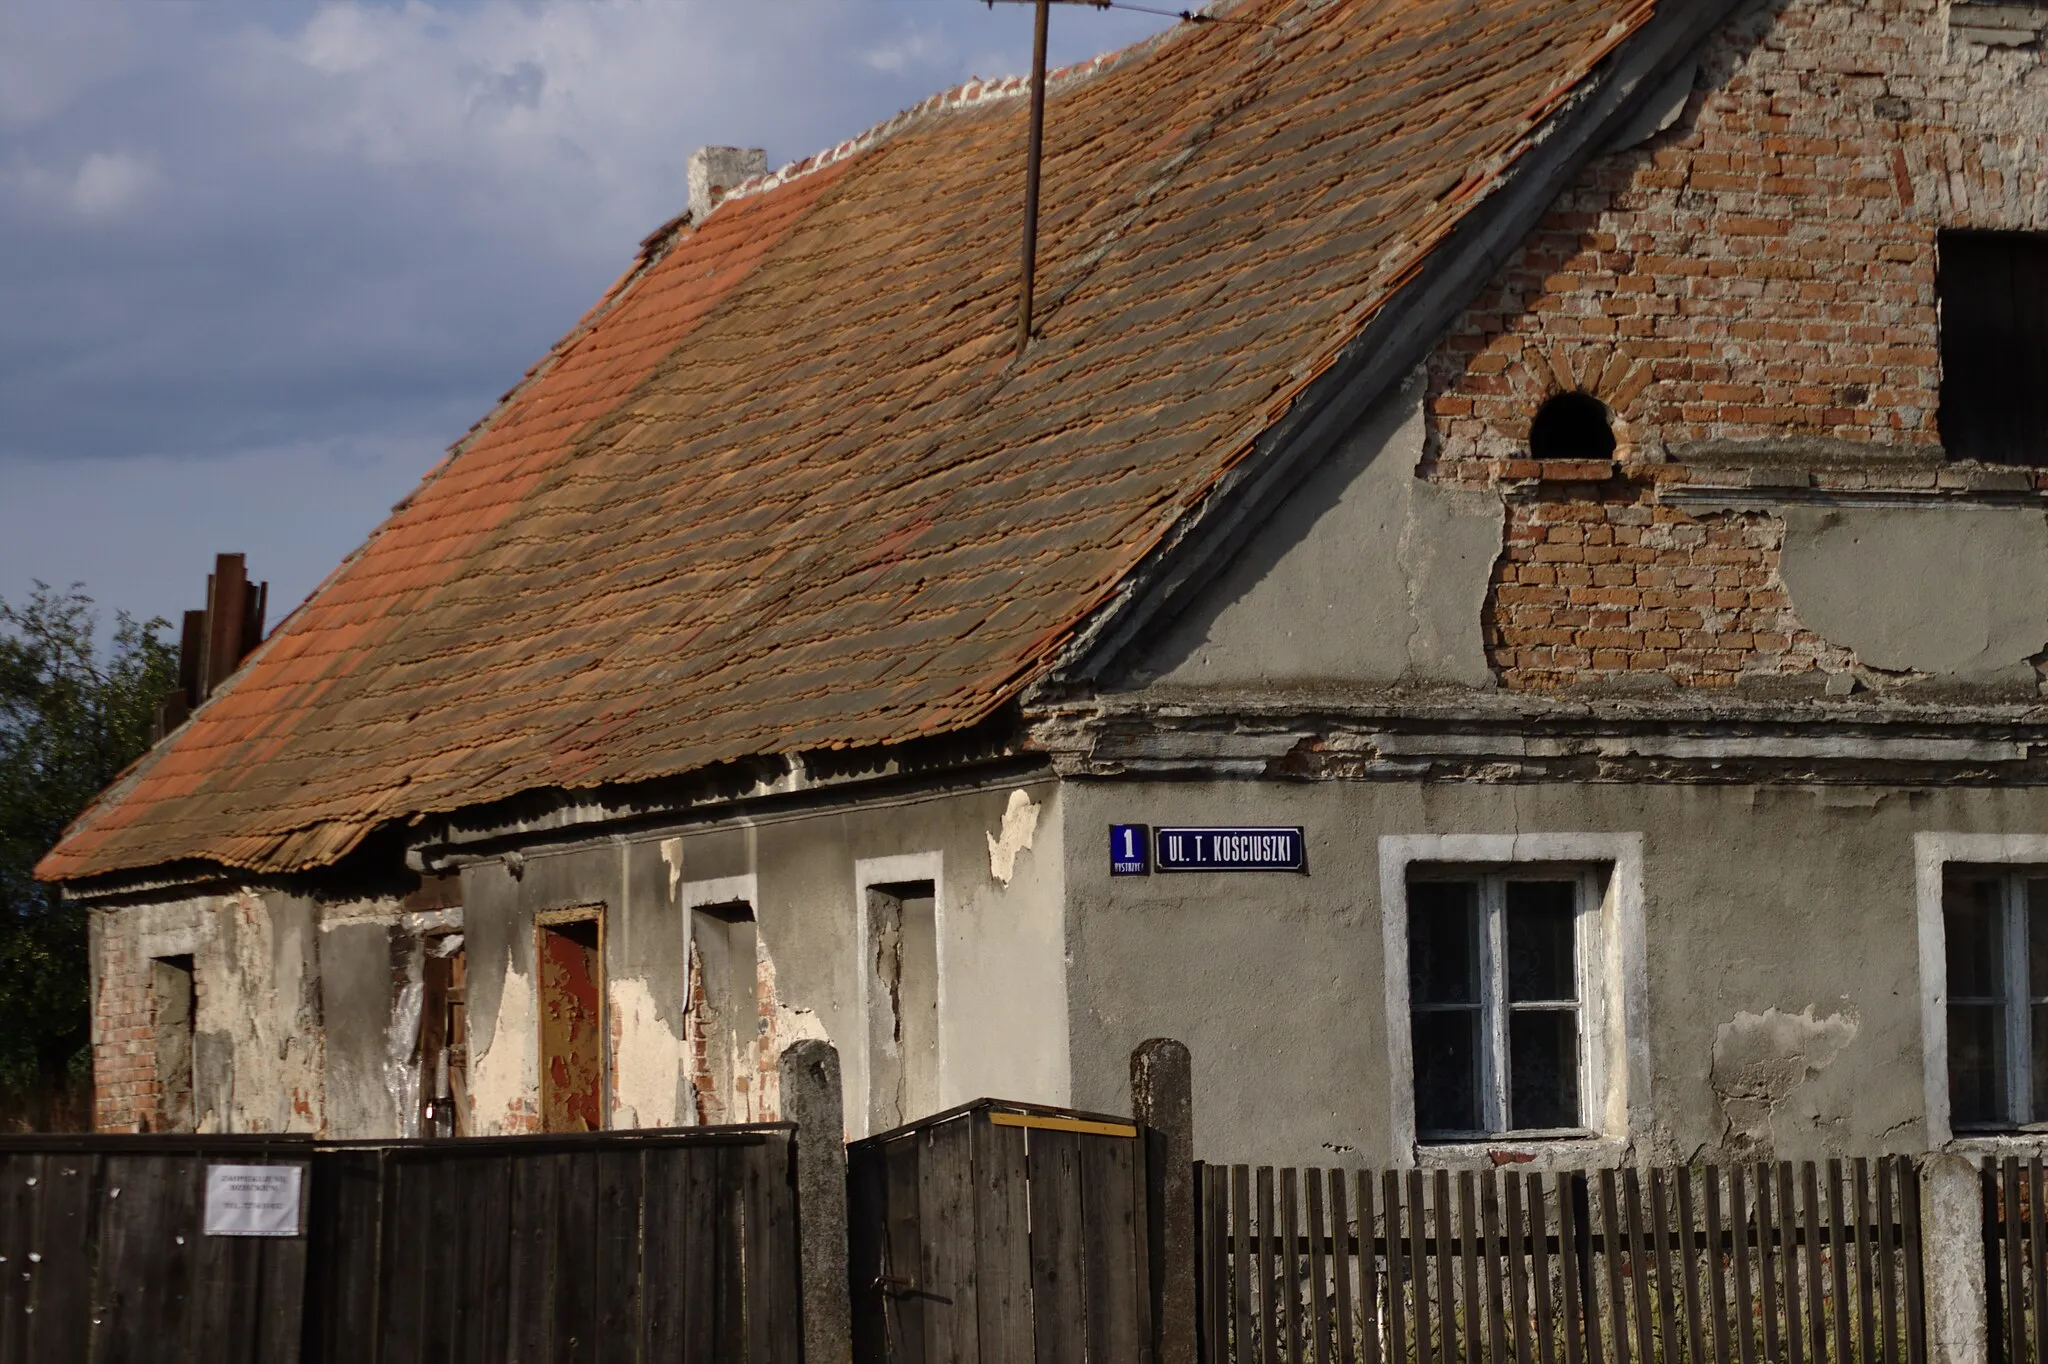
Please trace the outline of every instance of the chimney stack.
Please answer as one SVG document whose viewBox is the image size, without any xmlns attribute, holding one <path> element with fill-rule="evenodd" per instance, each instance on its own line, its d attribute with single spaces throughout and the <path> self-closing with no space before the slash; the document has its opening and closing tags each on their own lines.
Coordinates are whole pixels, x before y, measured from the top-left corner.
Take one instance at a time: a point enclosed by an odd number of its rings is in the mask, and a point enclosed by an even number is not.
<svg viewBox="0 0 2048 1364">
<path fill-rule="evenodd" d="M 268 583 L 252 583 L 247 579 L 245 555 L 224 554 L 217 556 L 215 572 L 208 577 L 206 609 L 184 612 L 179 655 L 179 685 L 159 702 L 152 741 L 160 740 L 179 725 L 218 687 L 263 640 Z"/>
<path fill-rule="evenodd" d="M 693 224 L 700 225 L 731 191 L 750 177 L 765 174 L 767 170 L 765 150 L 760 148 L 704 147 L 692 153 L 688 162 L 689 209 Z"/>
</svg>

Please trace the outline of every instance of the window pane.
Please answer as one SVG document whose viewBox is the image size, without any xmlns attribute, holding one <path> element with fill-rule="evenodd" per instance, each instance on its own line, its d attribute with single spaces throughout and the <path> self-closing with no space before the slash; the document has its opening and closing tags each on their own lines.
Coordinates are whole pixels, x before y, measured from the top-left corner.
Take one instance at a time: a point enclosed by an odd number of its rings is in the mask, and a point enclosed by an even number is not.
<svg viewBox="0 0 2048 1364">
<path fill-rule="evenodd" d="M 1410 983 L 1412 1004 L 1476 1004 L 1479 954 L 1477 920 L 1478 886 L 1469 882 L 1416 882 L 1410 886 Z"/>
<path fill-rule="evenodd" d="M 1506 884 L 1507 981 L 1509 1002 L 1576 1000 L 1577 994 L 1574 948 L 1577 887 L 1573 882 L 1514 882 Z"/>
<path fill-rule="evenodd" d="M 1475 1132 L 1481 1127 L 1479 1104 L 1479 1013 L 1475 1010 L 1456 1010 L 1414 1014 L 1412 1032 L 1415 1077 L 1417 1131 L 1421 1134 Z"/>
<path fill-rule="evenodd" d="M 1510 1128 L 1535 1129 L 1574 1127 L 1581 1125 L 1578 1096 L 1578 1030 L 1575 1010 L 1518 1010 L 1509 1016 L 1510 1078 Z"/>
<path fill-rule="evenodd" d="M 1949 1058 L 1952 1123 L 1961 1126 L 2003 1122 L 2006 1118 L 2003 1078 L 2006 1069 L 2002 1007 L 1995 1005 L 1949 1005 Z"/>
<path fill-rule="evenodd" d="M 2033 1062 L 2033 1074 L 2031 1078 L 2031 1111 L 2025 1120 L 2036 1122 L 2048 1120 L 2048 1005 L 2034 1005 L 2031 1011 Z"/>
<path fill-rule="evenodd" d="M 1951 998 L 2004 998 L 2004 957 L 1999 906 L 2001 887 L 1999 881 L 1987 879 L 1950 880 L 1945 888 L 1944 913 L 1946 926 L 1948 989 Z"/>
<path fill-rule="evenodd" d="M 2035 997 L 2048 996 L 2048 880 L 2036 879 L 2028 882 L 2027 891 L 2029 941 L 2029 962 L 2028 993 Z"/>
</svg>

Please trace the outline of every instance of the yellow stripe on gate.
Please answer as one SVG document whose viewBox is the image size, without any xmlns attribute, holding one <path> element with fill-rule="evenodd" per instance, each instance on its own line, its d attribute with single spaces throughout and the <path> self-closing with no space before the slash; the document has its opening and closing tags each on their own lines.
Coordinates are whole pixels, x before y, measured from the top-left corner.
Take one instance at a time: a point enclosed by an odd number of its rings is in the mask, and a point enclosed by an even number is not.
<svg viewBox="0 0 2048 1364">
<path fill-rule="evenodd" d="M 998 1126 L 1015 1127 L 1127 1138 L 1135 1138 L 1138 1130 L 1133 1125 L 1101 1122 L 1070 1118 L 1003 1112 L 994 1112 L 989 1115 L 991 1123 Z"/>
</svg>

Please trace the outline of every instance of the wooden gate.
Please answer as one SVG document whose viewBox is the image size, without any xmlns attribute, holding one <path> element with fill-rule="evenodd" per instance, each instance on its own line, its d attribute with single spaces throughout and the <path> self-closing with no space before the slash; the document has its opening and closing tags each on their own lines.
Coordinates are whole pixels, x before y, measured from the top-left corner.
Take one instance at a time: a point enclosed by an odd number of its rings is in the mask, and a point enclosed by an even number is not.
<svg viewBox="0 0 2048 1364">
<path fill-rule="evenodd" d="M 984 1100 L 849 1147 L 849 1218 L 857 1364 L 1143 1364 L 1154 1357 L 1145 1146 L 1138 1128 L 1124 1119 Z"/>
<path fill-rule="evenodd" d="M 1530 1364 L 1831 1364 L 1920 1364 L 1926 1354 L 1918 1182 L 1910 1159 L 1528 1174 L 1513 1170 L 1364 1172 L 1197 1166 L 1200 1321 L 1206 1364 L 1428 1364 L 1511 1359 Z"/>
</svg>

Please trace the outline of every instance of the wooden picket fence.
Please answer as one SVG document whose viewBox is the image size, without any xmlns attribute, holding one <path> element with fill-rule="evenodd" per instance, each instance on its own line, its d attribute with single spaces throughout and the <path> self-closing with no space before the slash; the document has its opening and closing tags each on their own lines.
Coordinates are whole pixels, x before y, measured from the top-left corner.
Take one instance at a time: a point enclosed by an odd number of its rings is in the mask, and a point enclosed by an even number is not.
<svg viewBox="0 0 2048 1364">
<path fill-rule="evenodd" d="M 1924 1364 L 1925 1306 L 1917 1178 L 1907 1157 L 1866 1160 L 1534 1174 L 1515 1170 L 1370 1172 L 1208 1165 L 1197 1167 L 1200 1331 L 1206 1364 L 1446 1364 L 1458 1361 L 1643 1364 Z"/>
<path fill-rule="evenodd" d="M 2043 1161 L 2038 1157 L 2026 1161 L 2011 1157 L 1988 1160 L 1982 1170 L 1989 1364 L 2041 1364 L 2043 1342 L 2048 1336 L 2048 1209 L 2044 1206 Z"/>
</svg>

